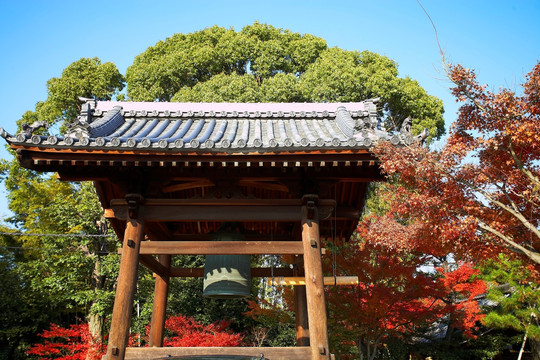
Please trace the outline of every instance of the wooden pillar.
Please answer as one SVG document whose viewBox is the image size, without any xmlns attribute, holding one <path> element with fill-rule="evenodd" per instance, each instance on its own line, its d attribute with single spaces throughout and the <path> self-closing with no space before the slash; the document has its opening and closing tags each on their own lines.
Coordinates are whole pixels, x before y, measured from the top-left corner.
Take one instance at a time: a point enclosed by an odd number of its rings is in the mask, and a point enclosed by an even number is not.
<svg viewBox="0 0 540 360">
<path fill-rule="evenodd" d="M 296 333 L 297 346 L 309 346 L 309 330 L 307 308 L 306 291 L 306 287 L 303 285 L 294 286 L 295 304 Z"/>
<path fill-rule="evenodd" d="M 156 275 L 153 309 L 151 323 L 149 338 L 149 347 L 163 347 L 163 340 L 166 312 L 169 284 L 169 272 L 171 264 L 171 255 L 158 255 L 159 262 L 167 269 L 167 273 L 162 276 Z"/>
<path fill-rule="evenodd" d="M 136 219 L 128 219 L 124 236 L 123 247 L 118 278 L 110 332 L 107 350 L 107 360 L 123 360 L 125 356 L 125 350 L 128 344 L 128 338 L 129 338 L 134 296 L 136 291 L 138 265 L 140 244 L 144 235 L 144 224 L 142 220 Z"/>
<path fill-rule="evenodd" d="M 306 284 L 306 294 L 308 318 L 310 341 L 310 345 L 312 353 L 312 360 L 330 359 L 327 326 L 327 317 L 323 278 L 321 254 L 321 247 L 319 233 L 319 225 L 318 212 L 316 204 L 317 200 L 317 196 L 304 196 L 305 205 L 302 208 L 302 238 L 304 253 L 304 261 Z"/>
</svg>

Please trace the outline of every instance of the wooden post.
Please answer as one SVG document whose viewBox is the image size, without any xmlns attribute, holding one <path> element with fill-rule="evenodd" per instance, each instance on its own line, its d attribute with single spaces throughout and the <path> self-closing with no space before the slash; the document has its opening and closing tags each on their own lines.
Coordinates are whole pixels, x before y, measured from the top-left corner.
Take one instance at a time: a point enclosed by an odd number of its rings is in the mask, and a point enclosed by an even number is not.
<svg viewBox="0 0 540 360">
<path fill-rule="evenodd" d="M 149 347 L 163 347 L 163 340 L 166 312 L 168 292 L 169 282 L 169 273 L 171 262 L 171 255 L 158 255 L 159 262 L 167 269 L 167 273 L 164 276 L 156 275 L 153 309 L 151 323 L 149 338 Z"/>
<path fill-rule="evenodd" d="M 308 322 L 307 307 L 306 290 L 305 285 L 297 285 L 293 287 L 294 291 L 295 301 L 295 309 L 296 331 L 296 336 L 297 346 L 309 346 L 309 327 Z M 297 264 L 294 266 L 293 275 L 298 277 L 300 268 L 304 269 L 303 268 L 303 256 L 301 259 L 299 255 L 295 255 L 293 260 L 290 262 Z"/>
<path fill-rule="evenodd" d="M 306 294 L 306 287 L 303 285 L 294 286 L 295 304 L 296 333 L 297 346 L 309 346 L 309 330 L 307 309 Z"/>
<path fill-rule="evenodd" d="M 144 225 L 143 221 L 138 219 L 129 219 L 126 224 L 122 253 L 118 278 L 110 332 L 109 333 L 109 341 L 107 349 L 107 360 L 123 360 L 125 356 L 125 351 L 128 344 L 133 306 L 133 302 L 136 289 L 140 244 L 144 235 L 143 229 Z"/>
<path fill-rule="evenodd" d="M 306 282 L 306 291 L 310 344 L 312 355 L 312 360 L 330 359 L 327 326 L 327 317 L 323 278 L 320 241 L 319 234 L 319 223 L 316 196 L 304 196 L 305 204 L 302 208 L 302 239 L 304 251 L 304 262 Z"/>
</svg>

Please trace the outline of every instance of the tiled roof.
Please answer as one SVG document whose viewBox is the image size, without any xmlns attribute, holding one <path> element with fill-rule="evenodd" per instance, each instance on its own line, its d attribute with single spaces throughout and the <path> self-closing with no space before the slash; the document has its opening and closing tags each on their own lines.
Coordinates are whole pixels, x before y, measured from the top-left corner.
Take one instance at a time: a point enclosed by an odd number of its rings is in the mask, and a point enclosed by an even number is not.
<svg viewBox="0 0 540 360">
<path fill-rule="evenodd" d="M 304 150 L 308 151 L 350 148 L 369 148 L 375 141 L 388 140 L 395 144 L 412 141 L 411 134 L 404 133 L 391 135 L 382 129 L 376 112 L 376 99 L 355 103 L 177 103 L 155 102 L 105 102 L 88 100 L 83 104 L 81 114 L 65 136 L 46 136 L 34 135 L 28 131 L 13 136 L 2 129 L 1 134 L 9 143 L 54 148 L 68 148 L 80 150 L 169 151 L 241 152 L 245 151 L 266 152 Z"/>
</svg>

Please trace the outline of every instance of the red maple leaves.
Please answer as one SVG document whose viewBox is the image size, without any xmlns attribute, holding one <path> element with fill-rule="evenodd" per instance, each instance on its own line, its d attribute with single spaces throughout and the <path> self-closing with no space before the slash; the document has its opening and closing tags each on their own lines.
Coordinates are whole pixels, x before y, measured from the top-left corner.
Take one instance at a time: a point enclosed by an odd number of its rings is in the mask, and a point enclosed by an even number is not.
<svg viewBox="0 0 540 360">
<path fill-rule="evenodd" d="M 37 355 L 40 360 L 52 359 L 63 360 L 99 360 L 106 352 L 106 345 L 95 342 L 88 330 L 88 324 L 84 323 L 63 328 L 55 324 L 50 324 L 50 329 L 38 335 L 45 339 L 44 343 L 34 344 L 28 351 L 28 355 Z M 232 347 L 242 345 L 244 334 L 234 333 L 228 329 L 231 321 L 224 320 L 208 325 L 195 321 L 193 318 L 179 315 L 169 317 L 166 321 L 165 327 L 171 335 L 164 338 L 164 346 L 175 347 Z M 132 334 L 131 339 L 135 338 Z"/>
<path fill-rule="evenodd" d="M 426 261 L 425 257 L 403 252 L 397 253 L 391 248 L 364 241 L 349 243 L 346 249 L 340 252 L 337 260 L 341 272 L 359 277 L 359 285 L 328 287 L 328 295 L 330 332 L 339 346 L 349 346 L 354 343 L 360 354 L 375 356 L 381 345 L 389 338 L 401 338 L 406 340 L 414 337 L 419 338 L 426 336 L 435 329 L 461 329 L 465 335 L 473 337 L 478 323 L 484 317 L 476 298 L 487 290 L 483 281 L 474 277 L 479 274 L 471 264 L 462 264 L 451 270 L 440 268 L 429 271 L 422 270 L 422 266 Z"/>
<path fill-rule="evenodd" d="M 39 336 L 47 340 L 43 343 L 34 345 L 29 349 L 28 354 L 33 355 L 37 355 L 41 359 L 74 360 L 99 360 L 105 352 L 102 344 L 97 343 L 93 340 L 88 328 L 88 324 L 82 323 L 83 324 L 71 325 L 67 329 L 55 324 L 50 324 L 50 329 L 42 332 Z"/>
<path fill-rule="evenodd" d="M 192 318 L 181 315 L 177 315 L 168 318 L 164 327 L 174 335 L 164 338 L 164 346 L 177 347 L 233 347 L 242 345 L 244 334 L 234 333 L 228 329 L 230 321 L 223 320 L 209 325 L 204 324 L 196 321 Z"/>
<path fill-rule="evenodd" d="M 380 194 L 390 205 L 388 214 L 368 216 L 359 228 L 364 236 L 369 236 L 377 242 L 389 241 L 394 248 L 409 251 L 413 249 L 439 255 L 451 252 L 460 257 L 471 259 L 487 258 L 501 251 L 509 251 L 525 256 L 533 263 L 540 264 L 540 134 L 539 90 L 540 86 L 540 62 L 528 75 L 523 88 L 523 95 L 519 96 L 503 88 L 497 94 L 488 91 L 477 83 L 475 73 L 460 66 L 450 67 L 450 78 L 455 84 L 453 93 L 459 101 L 464 102 L 460 109 L 458 118 L 451 128 L 446 145 L 439 151 L 433 151 L 416 144 L 399 149 L 387 143 L 378 144 L 373 150 L 381 160 L 381 167 L 391 181 L 391 185 L 384 187 Z M 390 236 L 389 231 L 398 229 L 405 231 L 395 236 Z"/>
</svg>

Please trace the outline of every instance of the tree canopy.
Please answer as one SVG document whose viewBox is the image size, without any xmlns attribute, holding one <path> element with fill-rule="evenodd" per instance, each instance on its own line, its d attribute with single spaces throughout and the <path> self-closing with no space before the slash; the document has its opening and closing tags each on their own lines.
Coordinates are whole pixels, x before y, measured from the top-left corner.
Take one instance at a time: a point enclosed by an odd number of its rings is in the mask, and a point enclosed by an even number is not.
<svg viewBox="0 0 540 360">
<path fill-rule="evenodd" d="M 92 98 L 99 100 L 110 100 L 122 90 L 124 86 L 124 79 L 114 64 L 110 62 L 102 63 L 100 59 L 95 58 L 82 58 L 66 67 L 59 78 L 55 77 L 51 78 L 47 83 L 47 92 L 48 96 L 46 100 L 37 104 L 36 108 L 37 116 L 41 121 L 45 121 L 49 124 L 61 123 L 65 121 L 69 122 L 76 118 L 79 114 L 81 109 L 79 97 Z"/>
<path fill-rule="evenodd" d="M 398 68 L 395 62 L 384 56 L 368 51 L 359 52 L 328 47 L 325 40 L 309 34 L 301 34 L 255 22 L 239 31 L 216 26 L 188 34 L 176 34 L 158 43 L 136 57 L 126 73 L 128 97 L 134 101 L 235 102 L 343 102 L 360 101 L 371 98 L 381 98 L 380 114 L 389 125 L 399 127 L 404 119 L 410 116 L 413 120 L 413 132 L 419 133 L 425 128 L 429 128 L 431 138 L 438 138 L 444 133 L 443 106 L 440 100 L 427 94 L 417 82 L 407 77 L 403 78 L 398 77 Z"/>
<path fill-rule="evenodd" d="M 529 73 L 523 86 L 523 95 L 519 96 L 507 89 L 502 89 L 497 93 L 486 91 L 484 86 L 478 84 L 473 71 L 456 66 L 450 68 L 450 78 L 455 84 L 453 92 L 458 100 L 464 103 L 460 109 L 458 119 L 451 129 L 447 143 L 441 151 L 431 151 L 427 148 L 413 145 L 399 150 L 389 144 L 379 144 L 374 150 L 382 160 L 382 169 L 396 182 L 381 193 L 390 203 L 390 211 L 383 216 L 376 215 L 366 219 L 360 228 L 365 235 L 386 243 L 390 240 L 395 249 L 430 249 L 440 255 L 452 252 L 458 256 L 474 259 L 488 258 L 502 251 L 508 251 L 524 256 L 528 262 L 540 267 L 540 170 L 538 162 L 540 158 L 540 95 L 540 63 Z M 394 231 L 398 236 L 387 236 Z"/>
</svg>

